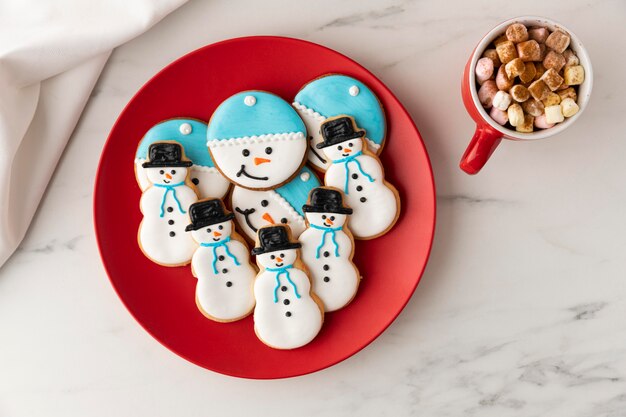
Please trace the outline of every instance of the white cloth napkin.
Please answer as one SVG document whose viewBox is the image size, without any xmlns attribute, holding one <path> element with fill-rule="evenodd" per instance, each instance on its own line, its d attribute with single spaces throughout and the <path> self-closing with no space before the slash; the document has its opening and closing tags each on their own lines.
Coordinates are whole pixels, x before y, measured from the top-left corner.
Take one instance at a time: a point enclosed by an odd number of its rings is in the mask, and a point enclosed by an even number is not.
<svg viewBox="0 0 626 417">
<path fill-rule="evenodd" d="M 100 1 L 78 0 L 0 0 L 0 266 L 6 261 L 22 240 L 58 161 L 104 65 L 113 49 L 145 31 L 187 0 L 114 0 Z"/>
</svg>

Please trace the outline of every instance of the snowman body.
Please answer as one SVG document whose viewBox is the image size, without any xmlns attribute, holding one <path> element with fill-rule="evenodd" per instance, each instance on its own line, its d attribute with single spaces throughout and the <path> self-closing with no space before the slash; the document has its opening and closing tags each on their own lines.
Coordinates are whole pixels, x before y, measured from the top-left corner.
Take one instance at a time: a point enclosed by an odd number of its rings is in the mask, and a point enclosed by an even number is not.
<svg viewBox="0 0 626 417">
<path fill-rule="evenodd" d="M 324 152 L 333 162 L 326 172 L 325 185 L 335 187 L 343 191 L 347 203 L 354 211 L 350 221 L 350 229 L 357 238 L 371 238 L 386 232 L 393 224 L 397 218 L 398 204 L 396 196 L 392 188 L 385 183 L 382 167 L 377 159 L 369 154 L 362 152 L 363 144 L 362 139 L 352 139 L 339 145 L 335 145 L 324 148 Z M 345 149 L 351 149 L 348 154 Z"/>
<path fill-rule="evenodd" d="M 140 202 L 140 208 L 144 217 L 139 230 L 138 238 L 141 247 L 146 256 L 156 263 L 167 266 L 174 266 L 189 263 L 198 245 L 184 229 L 188 221 L 187 209 L 190 205 L 198 200 L 194 190 L 184 183 L 186 176 L 186 169 L 176 167 L 177 172 L 167 185 L 174 184 L 180 184 L 169 188 L 159 181 L 155 183 L 143 192 Z M 148 168 L 148 173 L 153 170 L 159 171 L 155 168 Z"/>
<path fill-rule="evenodd" d="M 228 221 L 199 229 L 191 232 L 192 236 L 200 245 L 193 255 L 192 262 L 192 271 L 198 280 L 196 288 L 196 302 L 200 310 L 208 317 L 216 321 L 227 322 L 237 320 L 248 315 L 254 309 L 253 284 L 257 271 L 250 263 L 249 251 L 245 244 L 237 240 L 231 239 L 232 227 L 232 222 Z"/>
<path fill-rule="evenodd" d="M 278 349 L 293 349 L 305 345 L 315 338 L 321 328 L 323 320 L 323 311 L 311 295 L 311 284 L 307 275 L 304 271 L 293 266 L 297 256 L 295 248 L 282 251 L 258 255 L 257 260 L 263 269 L 256 279 L 254 285 L 254 295 L 256 302 L 254 313 L 255 332 L 265 344 Z M 269 259 L 272 254 L 277 258 L 273 260 Z M 280 264 L 274 261 L 280 259 Z"/>
<path fill-rule="evenodd" d="M 307 213 L 307 219 L 310 223 L 308 228 L 300 235 L 299 240 L 302 245 L 302 258 L 306 265 L 311 277 L 313 290 L 323 303 L 325 312 L 335 311 L 350 303 L 357 291 L 360 279 L 358 271 L 352 262 L 353 244 L 352 240 L 344 230 L 342 226 L 345 221 L 345 215 L 314 213 Z M 325 224 L 321 216 L 325 216 L 329 219 L 333 218 L 335 222 L 334 227 Z M 343 217 L 340 225 L 336 220 Z"/>
</svg>

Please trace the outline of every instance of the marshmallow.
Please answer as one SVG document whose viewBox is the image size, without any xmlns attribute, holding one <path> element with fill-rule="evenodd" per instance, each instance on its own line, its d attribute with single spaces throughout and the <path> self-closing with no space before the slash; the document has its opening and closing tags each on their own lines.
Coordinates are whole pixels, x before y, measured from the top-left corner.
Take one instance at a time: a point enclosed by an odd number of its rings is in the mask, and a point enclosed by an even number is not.
<svg viewBox="0 0 626 417">
<path fill-rule="evenodd" d="M 493 41 L 494 45 L 496 46 L 501 43 L 509 41 L 508 40 L 505 33 L 504 34 L 500 36 Z"/>
<path fill-rule="evenodd" d="M 532 62 L 526 62 L 524 71 L 519 76 L 520 81 L 525 84 L 530 83 L 534 79 L 536 72 L 536 68 L 534 63 Z"/>
<path fill-rule="evenodd" d="M 488 108 L 492 107 L 492 103 L 494 97 L 498 91 L 495 81 L 491 80 L 487 80 L 489 81 L 484 82 L 480 88 L 478 92 L 478 97 L 480 101 L 484 108 Z"/>
<path fill-rule="evenodd" d="M 579 111 L 579 107 L 575 101 L 571 98 L 565 98 L 560 104 L 561 110 L 564 117 L 570 117 L 577 113 Z"/>
<path fill-rule="evenodd" d="M 548 124 L 559 123 L 563 121 L 564 117 L 560 105 L 555 105 L 551 106 L 545 107 L 545 111 L 546 121 Z"/>
<path fill-rule="evenodd" d="M 493 62 L 494 68 L 500 66 L 501 64 L 497 53 L 495 49 L 488 49 L 483 52 L 483 53 L 482 57 L 491 59 Z"/>
<path fill-rule="evenodd" d="M 495 95 L 492 101 L 493 107 L 503 111 L 507 109 L 511 103 L 511 96 L 507 93 L 503 91 L 498 91 Z"/>
<path fill-rule="evenodd" d="M 516 45 L 516 47 L 519 58 L 526 62 L 529 61 L 539 61 L 541 58 L 541 49 L 539 44 L 534 40 L 528 40 L 530 41 L 521 42 Z"/>
<path fill-rule="evenodd" d="M 541 114 L 541 115 L 535 117 L 534 122 L 535 127 L 539 128 L 540 129 L 547 129 L 552 127 L 556 124 L 547 122 L 545 114 Z"/>
<path fill-rule="evenodd" d="M 522 103 L 522 107 L 525 112 L 535 117 L 542 115 L 545 107 L 542 102 L 537 100 L 533 98 L 530 98 Z"/>
<path fill-rule="evenodd" d="M 492 107 L 490 111 L 490 117 L 499 124 L 501 125 L 505 125 L 508 121 L 508 113 L 499 109 L 495 107 Z"/>
<path fill-rule="evenodd" d="M 520 23 L 514 23 L 507 27 L 506 32 L 506 36 L 508 40 L 515 43 L 522 42 L 528 40 L 528 34 L 526 26 Z"/>
<path fill-rule="evenodd" d="M 570 43 L 570 35 L 560 30 L 556 30 L 550 34 L 547 38 L 545 42 L 546 46 L 560 54 L 566 50 Z"/>
<path fill-rule="evenodd" d="M 523 133 L 529 133 L 533 132 L 534 121 L 534 117 L 530 115 L 524 115 L 524 118 L 522 123 L 517 125 L 516 127 L 516 131 Z"/>
<path fill-rule="evenodd" d="M 548 52 L 543 60 L 543 66 L 547 69 L 554 68 L 557 72 L 562 69 L 566 61 L 563 55 L 552 50 Z"/>
<path fill-rule="evenodd" d="M 554 105 L 558 105 L 561 101 L 561 99 L 559 95 L 553 92 L 549 92 L 547 96 L 542 101 L 545 107 L 551 106 Z"/>
<path fill-rule="evenodd" d="M 516 48 L 513 42 L 507 40 L 500 43 L 496 44 L 496 51 L 500 60 L 503 65 L 513 60 L 518 57 Z"/>
<path fill-rule="evenodd" d="M 483 84 L 486 81 L 492 78 L 494 71 L 494 66 L 493 61 L 489 58 L 484 57 L 478 60 L 476 65 L 475 72 L 476 78 L 479 84 Z"/>
<path fill-rule="evenodd" d="M 567 98 L 572 98 L 575 102 L 577 99 L 577 94 L 574 88 L 573 87 L 569 87 L 565 89 L 557 92 L 557 94 L 561 97 L 561 101 Z"/>
<path fill-rule="evenodd" d="M 506 75 L 507 73 L 508 78 L 513 79 L 524 72 L 525 68 L 525 65 L 523 61 L 519 58 L 515 58 L 509 62 L 505 65 Z"/>
<path fill-rule="evenodd" d="M 560 87 L 564 80 L 554 68 L 550 68 L 542 75 L 541 80 L 543 80 L 550 89 L 551 91 L 555 91 L 559 87 Z"/>
<path fill-rule="evenodd" d="M 522 108 L 519 104 L 515 103 L 510 105 L 507 111 L 510 124 L 515 127 L 524 123 L 524 114 Z"/>
<path fill-rule="evenodd" d="M 566 61 L 565 65 L 566 67 L 571 66 L 579 65 L 580 61 L 576 54 L 570 49 L 566 49 L 563 53 L 563 55 Z"/>
<path fill-rule="evenodd" d="M 518 102 L 524 102 L 528 100 L 530 96 L 530 94 L 528 90 L 525 86 L 521 85 L 514 85 L 510 90 L 510 94 L 513 99 Z"/>
<path fill-rule="evenodd" d="M 498 70 L 495 81 L 499 90 L 509 90 L 514 84 L 514 80 L 509 78 L 506 73 L 505 69 L 505 65 L 501 65 Z"/>
<path fill-rule="evenodd" d="M 540 79 L 543 74 L 545 73 L 546 69 L 543 65 L 543 63 L 542 62 L 539 62 L 535 63 L 535 68 L 536 72 L 535 73 L 534 80 L 536 80 Z"/>
<path fill-rule="evenodd" d="M 533 82 L 528 88 L 531 95 L 537 100 L 542 100 L 546 98 L 551 91 L 542 79 Z"/>
<path fill-rule="evenodd" d="M 564 72 L 564 79 L 566 84 L 571 86 L 572 85 L 581 85 L 585 78 L 584 68 L 579 65 L 567 67 Z"/>
<path fill-rule="evenodd" d="M 549 31 L 547 28 L 543 27 L 536 27 L 528 29 L 528 31 L 529 39 L 534 40 L 539 43 L 541 44 L 545 43 L 545 42 L 549 35 Z"/>
</svg>

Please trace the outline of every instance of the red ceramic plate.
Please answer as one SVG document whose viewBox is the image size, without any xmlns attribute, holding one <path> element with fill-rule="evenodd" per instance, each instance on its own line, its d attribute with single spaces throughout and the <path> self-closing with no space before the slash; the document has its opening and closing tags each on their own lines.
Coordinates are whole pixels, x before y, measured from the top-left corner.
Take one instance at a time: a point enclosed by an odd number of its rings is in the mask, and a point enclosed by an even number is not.
<svg viewBox="0 0 626 417">
<path fill-rule="evenodd" d="M 417 129 L 408 113 L 390 91 L 373 75 L 354 61 L 330 49 L 301 40 L 275 37 L 249 37 L 220 42 L 197 50 L 172 63 L 146 83 L 124 109 L 113 128 L 102 153 L 95 184 L 94 203 L 95 228 L 102 259 L 111 281 L 121 299 L 136 320 L 156 339 L 178 355 L 202 367 L 233 376 L 264 379 L 290 377 L 310 373 L 338 363 L 362 349 L 384 331 L 403 309 L 419 282 L 429 256 L 435 224 L 435 197 L 432 173 L 427 154 Z M 396 226 L 385 236 L 369 241 L 357 242 L 355 261 L 364 277 L 355 300 L 343 310 L 326 315 L 323 329 L 316 339 L 307 346 L 291 351 L 274 350 L 264 345 L 254 336 L 252 316 L 234 323 L 222 324 L 210 321 L 199 312 L 194 301 L 196 280 L 191 274 L 190 267 L 166 268 L 150 262 L 139 249 L 136 236 L 141 217 L 138 204 L 141 193 L 134 179 L 133 163 L 137 144 L 145 132 L 156 123 L 168 118 L 183 116 L 208 121 L 215 108 L 227 97 L 242 90 L 256 89 L 272 91 L 290 102 L 302 85 L 314 78 L 329 72 L 342 73 L 356 77 L 372 88 L 384 106 L 388 121 L 388 134 L 382 157 L 387 177 L 399 190 L 402 202 L 402 213 Z"/>
</svg>

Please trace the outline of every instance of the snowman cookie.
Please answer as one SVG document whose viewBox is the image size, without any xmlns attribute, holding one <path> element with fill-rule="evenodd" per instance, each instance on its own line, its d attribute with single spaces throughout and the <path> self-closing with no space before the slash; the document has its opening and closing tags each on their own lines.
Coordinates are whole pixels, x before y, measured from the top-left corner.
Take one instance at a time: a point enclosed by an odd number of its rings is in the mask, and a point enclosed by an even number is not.
<svg viewBox="0 0 626 417">
<path fill-rule="evenodd" d="M 327 119 L 321 126 L 322 142 L 316 145 L 317 149 L 321 150 L 331 163 L 325 174 L 325 185 L 337 188 L 344 193 L 347 205 L 353 209 L 353 214 L 350 220 L 350 229 L 356 239 L 369 239 L 377 237 L 387 232 L 395 223 L 399 215 L 400 207 L 399 196 L 396 189 L 385 180 L 383 168 L 378 158 L 367 150 L 367 142 L 363 139 L 366 134 L 363 130 L 358 129 L 352 117 L 343 115 Z"/>
<path fill-rule="evenodd" d="M 357 268 L 352 261 L 354 250 L 354 242 L 351 234 L 347 226 L 348 216 L 352 214 L 353 210 L 343 204 L 343 197 L 341 191 L 327 187 L 320 187 L 311 191 L 309 202 L 303 208 L 306 216 L 307 224 L 306 230 L 300 235 L 299 240 L 302 245 L 302 258 L 310 274 L 314 293 L 320 298 L 323 303 L 325 312 L 335 311 L 347 305 L 354 297 L 357 291 L 361 277 Z"/>
<path fill-rule="evenodd" d="M 216 109 L 208 125 L 207 144 L 216 166 L 226 178 L 240 187 L 259 190 L 273 189 L 287 182 L 296 175 L 303 165 L 307 149 L 306 128 L 303 122 L 291 105 L 276 95 L 261 91 L 244 91 L 228 98 Z"/>
<path fill-rule="evenodd" d="M 238 320 L 250 314 L 254 308 L 253 283 L 258 270 L 251 264 L 249 249 L 243 238 L 234 231 L 233 214 L 226 211 L 221 200 L 217 199 L 197 201 L 189 207 L 189 214 L 191 222 L 186 229 L 199 246 L 194 253 L 191 264 L 193 274 L 198 280 L 196 288 L 196 303 L 201 312 L 212 320 L 220 322 L 229 322 Z"/>
<path fill-rule="evenodd" d="M 193 164 L 185 156 L 181 145 L 174 142 L 157 142 L 149 145 L 146 162 L 142 163 L 142 167 L 150 184 L 142 194 L 140 201 L 140 208 L 143 218 L 138 230 L 138 242 L 144 254 L 155 263 L 166 266 L 177 266 L 184 265 L 190 262 L 197 245 L 190 235 L 184 231 L 188 220 L 188 209 L 190 205 L 196 202 L 198 198 L 194 187 L 189 178 L 189 169 Z"/>
<path fill-rule="evenodd" d="M 317 177 L 308 167 L 304 166 L 296 176 L 286 184 L 273 190 L 251 190 L 235 186 L 231 195 L 231 206 L 235 213 L 235 217 L 240 227 L 249 239 L 255 241 L 258 229 L 263 226 L 274 224 L 289 224 L 294 239 L 298 237 L 306 227 L 302 206 L 306 203 L 310 191 L 321 184 Z"/>
<path fill-rule="evenodd" d="M 328 118 L 340 115 L 351 115 L 359 126 L 365 130 L 367 134 L 364 138 L 369 149 L 375 154 L 379 154 L 383 146 L 386 133 L 386 123 L 384 111 L 380 102 L 375 94 L 365 84 L 354 78 L 339 74 L 327 74 L 308 83 L 299 91 L 294 99 L 293 105 L 304 121 L 307 127 L 309 144 L 308 160 L 317 168 L 325 172 L 332 162 L 315 146 L 322 142 L 320 128 L 322 123 Z"/>
<path fill-rule="evenodd" d="M 293 349 L 306 345 L 314 339 L 322 327 L 324 313 L 322 303 L 312 291 L 309 277 L 303 264 L 299 259 L 300 243 L 291 240 L 289 227 L 284 225 L 262 227 L 258 232 L 257 246 L 252 250 L 260 270 L 254 284 L 254 295 L 256 302 L 254 313 L 254 329 L 259 339 L 268 346 L 278 349 Z"/>
<path fill-rule="evenodd" d="M 190 178 L 195 186 L 200 198 L 224 198 L 230 187 L 230 182 L 216 169 L 206 146 L 206 134 L 207 128 L 206 123 L 190 118 L 176 118 L 161 122 L 149 129 L 140 142 L 136 152 L 135 163 L 136 179 L 142 191 L 146 190 L 151 184 L 142 165 L 146 160 L 148 149 L 152 143 L 164 141 L 173 141 L 181 144 L 187 157 L 194 163 L 190 168 Z"/>
</svg>

